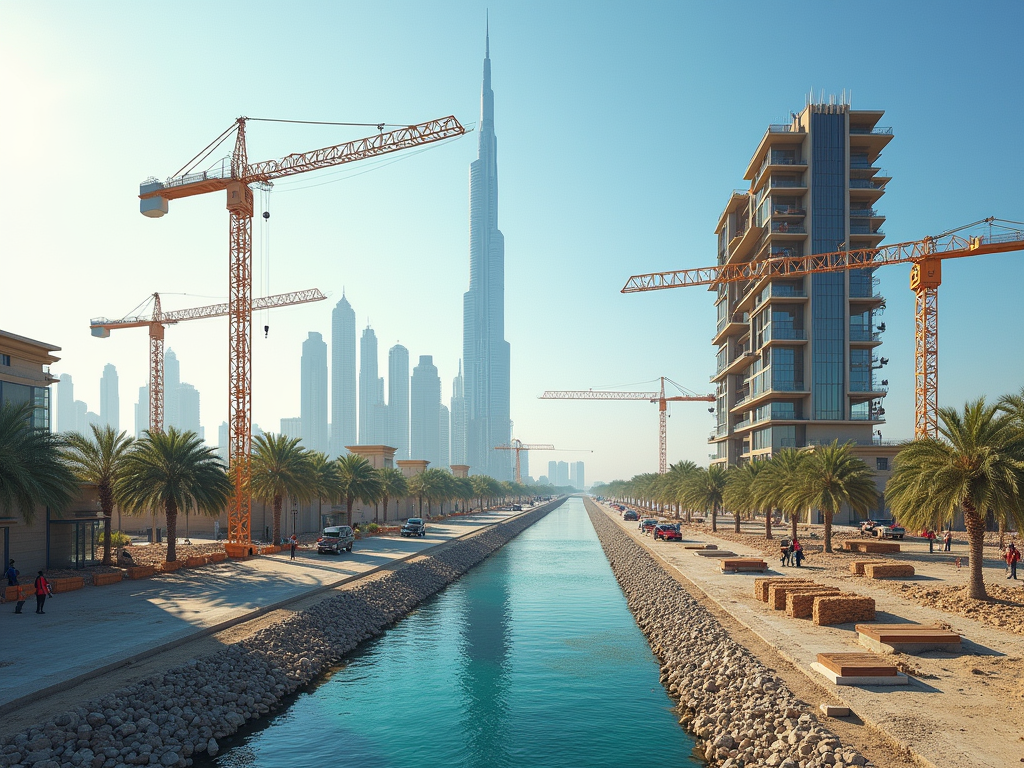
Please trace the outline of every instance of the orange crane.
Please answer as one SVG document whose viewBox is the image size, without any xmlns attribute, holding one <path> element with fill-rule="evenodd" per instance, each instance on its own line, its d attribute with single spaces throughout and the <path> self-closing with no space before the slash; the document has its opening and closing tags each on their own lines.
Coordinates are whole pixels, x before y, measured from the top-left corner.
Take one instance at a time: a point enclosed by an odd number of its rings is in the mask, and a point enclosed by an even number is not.
<svg viewBox="0 0 1024 768">
<path fill-rule="evenodd" d="M 162 431 L 164 424 L 164 326 L 184 321 L 225 316 L 229 314 L 229 306 L 225 303 L 167 312 L 163 312 L 159 293 L 153 293 L 153 309 L 150 316 L 133 316 L 115 320 L 103 317 L 91 319 L 90 324 L 91 335 L 101 338 L 109 337 L 110 331 L 125 328 L 147 327 L 149 331 L 149 428 L 153 431 Z M 274 295 L 253 300 L 253 310 L 261 310 L 326 300 L 326 296 L 317 289 Z"/>
<path fill-rule="evenodd" d="M 664 474 L 667 470 L 667 403 L 672 402 L 715 402 L 715 395 L 699 395 L 691 392 L 667 377 L 660 377 L 660 389 L 656 392 L 611 391 L 599 390 L 567 391 L 546 391 L 539 399 L 577 399 L 600 400 L 646 400 L 659 403 L 659 473 Z M 665 396 L 665 384 L 666 380 L 682 392 L 689 393 L 678 396 Z"/>
<path fill-rule="evenodd" d="M 383 155 L 460 136 L 466 132 L 454 115 L 385 132 L 383 124 L 376 125 L 379 134 L 354 141 L 290 155 L 280 159 L 249 163 L 246 146 L 246 124 L 251 118 L 242 116 L 173 176 L 162 182 L 152 177 L 140 185 L 140 212 L 153 219 L 167 214 L 169 200 L 221 191 L 226 193 L 229 224 L 229 469 L 234 485 L 234 493 L 228 509 L 228 554 L 242 558 L 251 553 L 251 497 L 248 480 L 251 449 L 251 407 L 252 219 L 254 211 L 253 185 L 266 190 L 276 179 Z M 233 133 L 236 137 L 229 167 L 203 171 L 194 170 Z"/>
<path fill-rule="evenodd" d="M 562 450 L 572 452 L 577 452 L 581 451 L 592 452 L 585 449 L 558 449 L 554 446 L 550 444 L 526 444 L 517 439 L 512 439 L 511 444 L 505 445 L 495 446 L 494 450 L 510 450 L 515 452 L 515 482 L 521 484 L 521 473 L 520 452 L 534 450 Z"/>
<path fill-rule="evenodd" d="M 1024 249 L 1024 228 L 1024 224 L 990 217 L 937 235 L 876 248 L 768 259 L 702 268 L 630 276 L 621 293 L 630 293 L 681 287 L 704 285 L 714 288 L 726 283 L 750 283 L 755 291 L 769 279 L 859 269 L 871 269 L 892 264 L 911 263 L 910 287 L 915 293 L 915 439 L 938 436 L 938 289 L 941 283 L 942 260 Z M 988 235 L 961 234 L 966 230 L 988 224 Z"/>
</svg>

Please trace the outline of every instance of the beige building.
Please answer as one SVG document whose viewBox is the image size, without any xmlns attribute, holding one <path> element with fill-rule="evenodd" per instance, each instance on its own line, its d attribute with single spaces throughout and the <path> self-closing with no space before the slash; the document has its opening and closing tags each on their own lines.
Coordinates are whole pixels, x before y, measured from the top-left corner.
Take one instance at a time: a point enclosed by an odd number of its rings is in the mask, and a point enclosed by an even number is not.
<svg viewBox="0 0 1024 768">
<path fill-rule="evenodd" d="M 731 464 L 767 458 L 782 449 L 812 446 L 836 440 L 856 443 L 858 453 L 875 471 L 879 488 L 883 487 L 899 444 L 881 440 L 887 384 L 882 368 L 888 361 L 878 353 L 885 325 L 879 319 L 885 305 L 873 268 L 794 277 L 776 277 L 718 286 L 715 299 L 718 321 L 713 342 L 716 349 L 716 426 L 710 437 L 712 463 Z M 750 187 L 732 193 L 717 224 L 719 265 L 874 247 L 882 243 L 884 216 L 875 208 L 890 179 L 879 166 L 879 155 L 893 137 L 891 128 L 878 127 L 883 111 L 855 110 L 845 103 L 810 104 L 787 124 L 768 126 L 743 174 Z"/>
</svg>

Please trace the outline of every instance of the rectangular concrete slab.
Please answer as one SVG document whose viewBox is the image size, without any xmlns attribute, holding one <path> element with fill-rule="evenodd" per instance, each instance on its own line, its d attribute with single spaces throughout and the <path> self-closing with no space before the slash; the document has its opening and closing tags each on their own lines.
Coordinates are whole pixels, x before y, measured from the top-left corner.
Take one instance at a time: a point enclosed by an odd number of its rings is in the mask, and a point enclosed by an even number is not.
<svg viewBox="0 0 1024 768">
<path fill-rule="evenodd" d="M 839 676 L 818 662 L 812 662 L 811 667 L 836 685 L 849 686 L 892 686 L 909 684 L 909 677 L 901 672 L 894 676 Z"/>
<path fill-rule="evenodd" d="M 896 675 L 898 671 L 894 665 L 874 654 L 866 653 L 853 653 L 842 652 L 838 653 L 817 653 L 817 662 L 836 674 L 844 677 L 855 676 L 871 677 Z"/>
</svg>

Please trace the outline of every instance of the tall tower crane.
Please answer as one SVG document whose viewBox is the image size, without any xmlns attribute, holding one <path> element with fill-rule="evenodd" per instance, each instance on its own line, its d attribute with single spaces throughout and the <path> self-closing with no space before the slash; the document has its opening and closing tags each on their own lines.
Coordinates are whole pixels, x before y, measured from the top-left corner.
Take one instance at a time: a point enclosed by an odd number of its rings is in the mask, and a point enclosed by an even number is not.
<svg viewBox="0 0 1024 768">
<path fill-rule="evenodd" d="M 911 263 L 910 287 L 915 293 L 915 439 L 938 436 L 938 289 L 941 283 L 942 260 L 987 254 L 1024 250 L 1024 224 L 990 217 L 934 236 L 872 249 L 849 250 L 795 257 L 788 257 L 631 276 L 620 292 L 629 293 L 692 286 L 706 285 L 712 288 L 729 283 L 750 283 L 756 291 L 765 281 L 775 278 L 878 267 L 893 264 Z M 965 235 L 963 231 L 986 224 L 990 227 L 987 235 Z"/>
<path fill-rule="evenodd" d="M 225 316 L 229 314 L 229 305 L 224 303 L 163 313 L 159 293 L 153 293 L 153 309 L 150 316 L 135 316 L 114 320 L 103 317 L 91 319 L 90 324 L 91 335 L 101 338 L 109 337 L 111 330 L 126 328 L 147 327 L 149 331 L 149 423 L 151 431 L 162 431 L 164 424 L 164 340 L 165 326 L 184 321 Z M 274 295 L 253 300 L 252 305 L 253 310 L 261 310 L 326 300 L 326 296 L 317 289 Z"/>
<path fill-rule="evenodd" d="M 691 392 L 667 377 L 660 377 L 660 389 L 656 392 L 611 391 L 599 390 L 567 391 L 546 391 L 539 399 L 575 399 L 598 400 L 645 400 L 659 403 L 659 473 L 664 474 L 667 470 L 667 403 L 672 402 L 715 402 L 715 395 L 699 395 Z M 678 396 L 665 396 L 665 381 L 667 381 L 685 394 Z"/>
<path fill-rule="evenodd" d="M 251 552 L 251 496 L 248 482 L 251 450 L 251 409 L 252 219 L 254 211 L 253 185 L 266 189 L 276 179 L 383 155 L 460 136 L 466 132 L 454 115 L 385 132 L 383 124 L 378 125 L 379 134 L 358 140 L 301 153 L 291 154 L 281 159 L 249 163 L 246 146 L 246 126 L 250 118 L 242 116 L 179 171 L 163 182 L 151 177 L 140 185 L 140 212 L 153 219 L 167 214 L 169 200 L 221 191 L 226 192 L 229 221 L 229 464 L 235 490 L 228 511 L 228 555 L 243 557 Z M 194 170 L 233 133 L 236 137 L 229 167 L 203 171 Z"/>
<path fill-rule="evenodd" d="M 572 452 L 579 452 L 587 449 L 558 449 L 554 446 L 550 444 L 526 444 L 517 439 L 512 439 L 511 444 L 505 445 L 495 446 L 494 450 L 510 450 L 515 452 L 515 482 L 521 484 L 521 472 L 520 451 L 555 450 L 560 450 Z"/>
</svg>

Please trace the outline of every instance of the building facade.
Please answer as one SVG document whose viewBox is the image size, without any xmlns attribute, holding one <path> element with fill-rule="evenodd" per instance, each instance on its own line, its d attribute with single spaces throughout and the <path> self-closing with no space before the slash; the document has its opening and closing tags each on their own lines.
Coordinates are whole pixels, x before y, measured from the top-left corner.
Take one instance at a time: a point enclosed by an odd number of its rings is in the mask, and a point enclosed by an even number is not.
<svg viewBox="0 0 1024 768">
<path fill-rule="evenodd" d="M 101 401 L 100 408 L 100 418 L 103 424 L 110 427 L 116 432 L 120 432 L 119 421 L 119 393 L 118 376 L 115 366 L 111 364 L 105 364 L 100 384 Z"/>
<path fill-rule="evenodd" d="M 376 423 L 374 409 L 381 401 L 381 389 L 378 368 L 378 347 L 376 335 L 368 325 L 363 331 L 360 342 L 359 393 L 358 409 L 359 419 L 358 432 L 360 445 L 380 444 L 387 436 L 374 434 Z"/>
<path fill-rule="evenodd" d="M 356 320 L 354 310 L 344 295 L 332 312 L 331 362 L 331 404 L 330 457 L 337 457 L 347 454 L 346 446 L 357 443 Z"/>
<path fill-rule="evenodd" d="M 578 461 L 570 463 L 569 472 L 569 485 L 581 491 L 585 489 L 585 471 L 584 462 Z"/>
<path fill-rule="evenodd" d="M 888 384 L 880 370 L 887 361 L 878 354 L 884 324 L 878 322 L 885 304 L 873 268 L 793 277 L 776 275 L 756 281 L 719 286 L 715 299 L 718 321 L 713 343 L 716 349 L 716 427 L 710 438 L 712 463 L 734 464 L 768 458 L 782 449 L 852 441 L 871 467 L 889 466 L 896 447 L 881 445 L 879 426 L 885 423 L 883 401 Z M 878 166 L 879 155 L 893 137 L 891 129 L 877 126 L 883 111 L 852 110 L 846 103 L 811 103 L 788 124 L 769 126 L 744 172 L 750 189 L 732 194 L 716 226 L 719 265 L 876 247 L 885 239 L 881 226 L 886 218 L 875 208 L 890 179 Z"/>
<path fill-rule="evenodd" d="M 410 391 L 411 408 L 410 429 L 411 435 L 410 446 L 411 454 L 414 460 L 425 460 L 435 467 L 446 465 L 440 461 L 440 429 L 441 385 L 437 369 L 432 362 L 432 355 L 420 355 L 419 363 L 413 370 Z"/>
<path fill-rule="evenodd" d="M 309 450 L 327 453 L 329 449 L 328 426 L 328 379 L 327 346 L 319 332 L 308 332 L 308 338 L 302 343 L 301 370 L 300 416 L 302 423 L 302 445 Z"/>
<path fill-rule="evenodd" d="M 466 408 L 464 389 L 464 380 L 462 372 L 462 364 L 460 359 L 457 377 L 453 380 L 452 395 L 450 402 L 450 456 L 452 465 L 466 465 L 468 458 L 467 445 L 466 441 L 467 437 Z"/>
<path fill-rule="evenodd" d="M 450 440 L 451 430 L 450 412 L 447 406 L 439 404 L 439 441 L 438 454 L 439 460 L 438 467 L 445 470 L 451 466 L 451 444 Z"/>
<path fill-rule="evenodd" d="M 403 346 L 397 343 L 389 351 L 388 382 L 388 435 L 387 443 L 395 449 L 395 460 L 404 460 L 409 458 L 410 440 L 409 431 L 410 406 L 409 351 Z"/>
<path fill-rule="evenodd" d="M 509 480 L 512 476 L 511 451 L 493 451 L 495 446 L 508 444 L 511 438 L 510 405 L 510 347 L 504 336 L 504 241 L 498 223 L 497 142 L 494 129 L 494 96 L 491 86 L 491 69 L 488 32 L 485 45 L 478 158 L 470 166 L 470 288 L 464 295 L 464 330 L 463 353 L 467 430 L 467 462 L 476 473 L 486 474 L 500 480 Z"/>
</svg>

